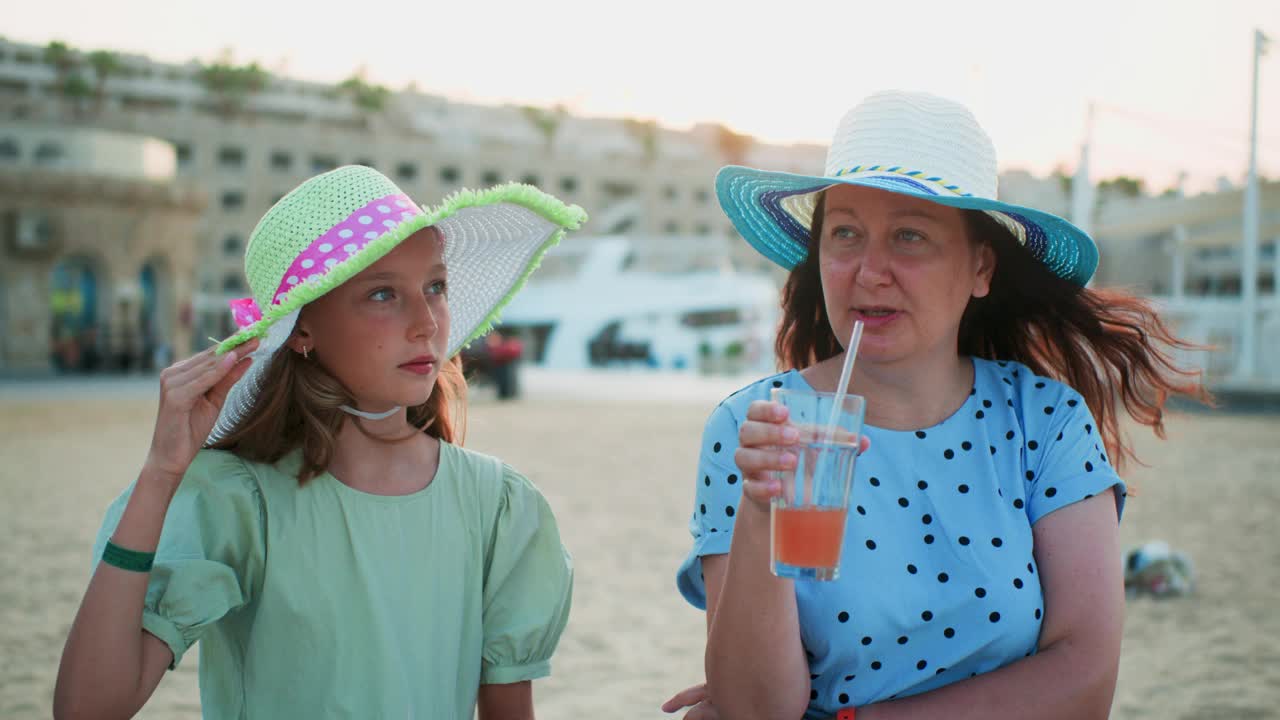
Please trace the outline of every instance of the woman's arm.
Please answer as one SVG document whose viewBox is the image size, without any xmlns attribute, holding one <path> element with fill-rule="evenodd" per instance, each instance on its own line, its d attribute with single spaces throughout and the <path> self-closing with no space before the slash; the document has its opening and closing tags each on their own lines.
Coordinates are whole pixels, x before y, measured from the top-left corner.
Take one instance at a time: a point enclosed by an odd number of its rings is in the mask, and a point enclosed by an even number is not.
<svg viewBox="0 0 1280 720">
<path fill-rule="evenodd" d="M 478 720 L 534 720 L 532 685 L 531 680 L 507 684 L 486 684 L 479 687 L 477 700 L 478 712 Z"/>
<path fill-rule="evenodd" d="M 744 477 L 743 498 L 738 507 L 730 552 L 724 565 L 723 580 L 713 571 L 706 579 L 709 632 L 705 662 L 708 692 L 712 703 L 722 716 L 738 720 L 800 718 L 808 706 L 810 689 L 808 665 L 802 644 L 793 581 L 773 576 L 769 569 L 769 500 L 781 490 L 770 471 L 794 468 L 795 455 L 767 448 L 794 444 L 794 428 L 783 427 L 787 410 L 778 404 L 759 401 L 752 404 L 740 432 L 740 445 L 734 458 Z"/>
<path fill-rule="evenodd" d="M 858 720 L 879 720 L 944 718 L 950 720 L 1019 718 L 1064 719 L 1107 718 L 1112 703 L 1119 663 L 1124 607 L 1123 582 L 1114 489 L 1044 516 L 1033 528 L 1036 558 L 1045 600 L 1045 612 L 1037 654 L 991 672 L 912 697 L 857 709 Z"/>
</svg>

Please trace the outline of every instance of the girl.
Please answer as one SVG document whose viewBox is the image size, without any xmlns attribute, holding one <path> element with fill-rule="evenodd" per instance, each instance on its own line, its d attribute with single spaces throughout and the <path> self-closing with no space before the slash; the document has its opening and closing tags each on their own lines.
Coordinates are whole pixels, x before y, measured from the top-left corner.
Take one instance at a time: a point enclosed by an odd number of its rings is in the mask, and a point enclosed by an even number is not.
<svg viewBox="0 0 1280 720">
<path fill-rule="evenodd" d="M 129 717 L 144 705 L 165 673 L 199 640 L 201 703 L 206 718 L 464 718 L 479 708 L 481 718 L 533 718 L 531 680 L 545 675 L 569 611 L 572 570 L 550 509 L 536 487 L 499 460 L 460 448 L 464 383 L 455 354 L 484 333 L 548 248 L 586 219 L 584 213 L 528 186 L 510 185 L 455 195 L 434 211 L 418 207 L 388 179 L 368 167 L 350 166 L 310 178 L 269 210 L 251 235 L 244 268 L 255 297 L 232 303 L 241 331 L 218 346 L 164 370 L 155 434 L 137 481 L 109 508 L 97 545 L 98 562 L 64 649 L 54 700 L 56 717 Z"/>
</svg>

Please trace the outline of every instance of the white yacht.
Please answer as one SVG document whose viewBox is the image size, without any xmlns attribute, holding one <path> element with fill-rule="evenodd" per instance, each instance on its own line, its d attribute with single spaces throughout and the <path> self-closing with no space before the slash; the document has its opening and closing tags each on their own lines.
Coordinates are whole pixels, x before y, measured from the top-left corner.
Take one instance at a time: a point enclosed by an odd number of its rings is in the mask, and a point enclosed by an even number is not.
<svg viewBox="0 0 1280 720">
<path fill-rule="evenodd" d="M 779 312 L 779 283 L 772 275 L 735 272 L 730 265 L 726 237 L 637 237 L 617 235 L 593 238 L 572 238 L 549 252 L 539 270 L 503 313 L 500 331 L 525 341 L 525 361 L 556 370 L 610 367 L 651 367 L 657 369 L 730 373 L 770 369 L 773 365 L 772 345 Z"/>
</svg>

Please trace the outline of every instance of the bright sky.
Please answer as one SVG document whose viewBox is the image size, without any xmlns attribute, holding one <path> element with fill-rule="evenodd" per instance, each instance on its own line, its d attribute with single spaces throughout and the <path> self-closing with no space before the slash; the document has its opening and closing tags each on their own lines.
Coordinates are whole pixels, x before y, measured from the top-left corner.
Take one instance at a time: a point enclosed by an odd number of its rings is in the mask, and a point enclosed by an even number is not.
<svg viewBox="0 0 1280 720">
<path fill-rule="evenodd" d="M 424 91 L 462 100 L 567 106 L 580 114 L 646 117 L 677 128 L 712 120 L 767 140 L 827 142 L 840 116 L 860 98 L 882 88 L 920 89 L 952 97 L 969 105 L 994 139 L 1002 168 L 1024 168 L 1040 174 L 1076 164 L 1089 101 L 1097 102 L 1092 159 L 1093 178 L 1125 173 L 1143 176 L 1156 191 L 1172 185 L 1180 171 L 1188 173 L 1188 190 L 1209 189 L 1220 175 L 1239 183 L 1246 171 L 1253 30 L 1259 27 L 1272 38 L 1270 55 L 1262 57 L 1259 104 L 1259 168 L 1264 175 L 1280 178 L 1280 3 L 1276 0 L 1034 0 L 770 2 L 705 0 L 522 0 L 333 2 L 329 0 L 223 0 L 197 3 L 187 0 L 11 0 L 2 31 L 9 39 L 42 44 L 56 38 L 85 49 L 107 48 L 142 53 L 167 61 L 211 60 L 230 47 L 237 62 L 258 61 L 273 71 L 317 81 L 339 81 L 363 65 L 370 79 L 398 89 L 413 81 Z"/>
</svg>

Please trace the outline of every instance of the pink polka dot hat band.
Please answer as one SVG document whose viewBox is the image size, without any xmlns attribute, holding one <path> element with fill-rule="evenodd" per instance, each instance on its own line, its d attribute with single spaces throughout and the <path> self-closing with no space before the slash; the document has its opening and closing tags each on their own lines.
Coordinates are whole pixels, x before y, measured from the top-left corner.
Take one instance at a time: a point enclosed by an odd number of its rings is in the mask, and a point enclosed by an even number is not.
<svg viewBox="0 0 1280 720">
<path fill-rule="evenodd" d="M 424 213 L 404 194 L 382 197 L 361 208 L 320 237 L 299 255 L 287 271 L 286 276 L 277 288 L 273 303 L 282 302 L 286 293 L 301 282 L 308 282 L 334 267 L 340 260 L 350 257 L 380 235 L 386 229 L 394 228 L 402 221 Z"/>
<path fill-rule="evenodd" d="M 273 293 L 271 305 L 279 305 L 284 301 L 289 291 L 298 286 L 316 282 L 339 263 L 352 257 L 383 233 L 398 226 L 401 222 L 423 214 L 423 210 L 402 192 L 375 199 L 355 211 L 317 238 L 294 259 Z M 261 308 L 253 297 L 230 301 L 234 319 L 239 328 L 246 328 L 262 319 Z"/>
<path fill-rule="evenodd" d="M 586 213 L 528 185 L 510 183 L 479 191 L 461 190 L 434 207 L 419 206 L 385 176 L 366 166 L 346 166 L 308 179 L 274 205 L 256 225 L 245 250 L 245 273 L 253 295 L 229 303 L 239 331 L 218 345 L 219 355 L 253 338 L 261 339 L 250 368 L 232 389 L 207 444 L 227 436 L 251 410 L 272 357 L 284 348 L 302 308 L 379 260 L 411 234 L 435 226 L 443 239 L 443 259 L 450 278 L 448 357 L 487 332 L 548 251 L 569 231 L 586 222 Z"/>
</svg>

